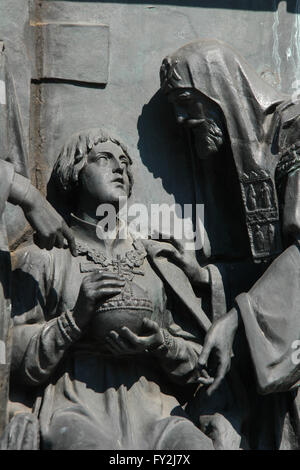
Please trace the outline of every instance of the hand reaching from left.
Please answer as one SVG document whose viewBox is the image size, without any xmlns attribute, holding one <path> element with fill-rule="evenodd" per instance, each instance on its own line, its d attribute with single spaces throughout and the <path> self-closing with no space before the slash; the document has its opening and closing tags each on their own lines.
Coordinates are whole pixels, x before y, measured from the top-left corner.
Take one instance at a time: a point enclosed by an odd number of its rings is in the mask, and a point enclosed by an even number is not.
<svg viewBox="0 0 300 470">
<path fill-rule="evenodd" d="M 59 248 L 63 248 L 66 241 L 73 256 L 77 256 L 75 241 L 72 231 L 67 225 L 63 219 L 56 211 L 40 192 L 39 190 L 35 188 L 27 178 L 15 173 L 11 186 L 8 201 L 21 207 L 27 220 L 35 231 L 34 238 L 34 242 L 41 248 L 45 248 L 50 251 L 54 246 Z"/>
<path fill-rule="evenodd" d="M 75 241 L 72 231 L 62 218 L 41 194 L 39 191 L 34 188 L 35 196 L 34 201 L 31 205 L 21 206 L 24 212 L 25 217 L 36 232 L 34 236 L 34 242 L 41 248 L 45 248 L 50 251 L 55 246 L 59 248 L 64 248 L 65 242 L 67 243 L 73 256 L 77 256 Z"/>
</svg>

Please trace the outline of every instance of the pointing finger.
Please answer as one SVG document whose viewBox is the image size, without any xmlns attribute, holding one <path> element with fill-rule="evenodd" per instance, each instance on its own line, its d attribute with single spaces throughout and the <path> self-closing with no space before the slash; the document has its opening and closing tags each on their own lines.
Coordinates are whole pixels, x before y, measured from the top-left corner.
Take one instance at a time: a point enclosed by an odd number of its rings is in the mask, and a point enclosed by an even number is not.
<svg viewBox="0 0 300 470">
<path fill-rule="evenodd" d="M 72 230 L 68 227 L 66 223 L 63 223 L 63 226 L 61 231 L 64 237 L 67 240 L 69 248 L 73 256 L 75 257 L 78 255 L 76 245 L 74 236 Z"/>
<path fill-rule="evenodd" d="M 210 355 L 212 348 L 213 345 L 212 344 L 209 340 L 206 340 L 204 344 L 204 346 L 200 355 L 199 358 L 198 362 L 200 366 L 205 366 Z"/>
</svg>

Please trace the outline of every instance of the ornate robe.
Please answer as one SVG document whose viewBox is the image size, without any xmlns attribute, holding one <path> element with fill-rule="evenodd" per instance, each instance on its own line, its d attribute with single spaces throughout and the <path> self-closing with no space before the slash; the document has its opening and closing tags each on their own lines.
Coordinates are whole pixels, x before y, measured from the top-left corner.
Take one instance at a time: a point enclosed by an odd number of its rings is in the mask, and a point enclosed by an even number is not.
<svg viewBox="0 0 300 470">
<path fill-rule="evenodd" d="M 163 267 L 159 270 L 160 261 L 155 260 L 155 255 L 145 257 L 141 268 L 143 273 L 134 274 L 133 281 L 147 293 L 154 307 L 152 317 L 167 334 L 166 347 L 159 352 L 146 352 L 132 356 L 113 356 L 107 352 L 100 351 L 87 332 L 82 335 L 68 313 L 74 307 L 82 280 L 89 268 L 93 271 L 96 265 L 83 254 L 74 259 L 68 250 L 40 250 L 32 246 L 19 252 L 15 261 L 14 282 L 14 342 L 13 365 L 14 377 L 21 383 L 30 387 L 30 394 L 36 388 L 34 410 L 40 419 L 43 448 L 60 449 L 133 449 L 212 448 L 210 441 L 188 418 L 181 406 L 195 387 L 191 384 L 197 376 L 197 362 L 204 334 L 210 323 L 201 308 L 184 273 L 166 260 L 161 260 Z M 166 268 L 168 272 L 169 283 L 161 273 Z M 153 244 L 148 249 L 156 252 Z M 180 290 L 175 296 L 174 288 Z"/>
</svg>

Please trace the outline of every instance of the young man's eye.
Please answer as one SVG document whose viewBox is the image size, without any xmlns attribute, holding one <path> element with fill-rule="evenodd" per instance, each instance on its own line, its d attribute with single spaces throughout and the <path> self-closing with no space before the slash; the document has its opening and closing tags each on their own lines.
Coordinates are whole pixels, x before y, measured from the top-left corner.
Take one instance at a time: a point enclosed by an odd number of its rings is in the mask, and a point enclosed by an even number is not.
<svg viewBox="0 0 300 470">
<path fill-rule="evenodd" d="M 96 162 L 98 160 L 106 161 L 109 160 L 109 156 L 107 154 L 99 153 L 100 154 L 96 154 L 95 158 Z"/>
<path fill-rule="evenodd" d="M 127 167 L 129 163 L 127 158 L 125 157 L 121 157 L 120 159 L 120 163 L 124 163 Z"/>
</svg>

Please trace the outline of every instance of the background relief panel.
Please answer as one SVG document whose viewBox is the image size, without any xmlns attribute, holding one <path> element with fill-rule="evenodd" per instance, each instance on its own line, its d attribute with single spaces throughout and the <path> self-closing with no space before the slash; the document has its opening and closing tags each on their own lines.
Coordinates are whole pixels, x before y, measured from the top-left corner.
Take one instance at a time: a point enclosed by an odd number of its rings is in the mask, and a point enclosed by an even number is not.
<svg viewBox="0 0 300 470">
<path fill-rule="evenodd" d="M 32 26 L 35 30 L 37 49 L 42 49 L 36 62 L 35 79 L 55 79 L 103 84 L 106 84 L 108 80 L 109 58 L 109 26 L 101 24 L 48 23 L 50 24 L 39 24 Z"/>
</svg>

